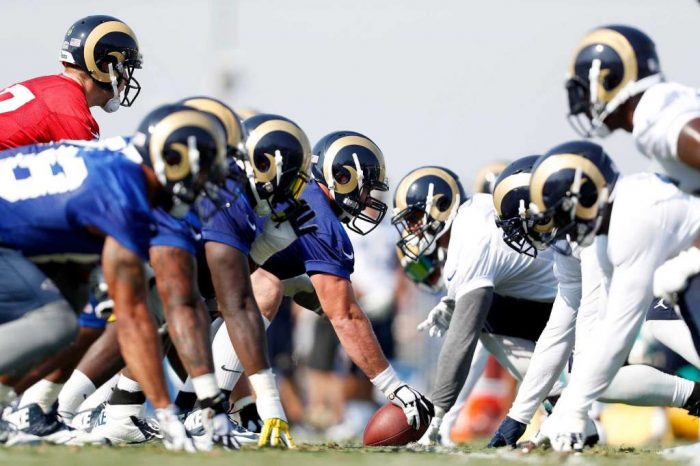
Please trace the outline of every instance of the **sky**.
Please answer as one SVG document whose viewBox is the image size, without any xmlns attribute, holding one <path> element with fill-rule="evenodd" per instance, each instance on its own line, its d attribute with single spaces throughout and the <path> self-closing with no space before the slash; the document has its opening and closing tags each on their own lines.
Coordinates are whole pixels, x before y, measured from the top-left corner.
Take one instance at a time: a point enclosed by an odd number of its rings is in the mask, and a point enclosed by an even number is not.
<svg viewBox="0 0 700 466">
<path fill-rule="evenodd" d="M 134 106 L 110 115 L 93 108 L 104 137 L 132 133 L 143 116 L 157 105 L 197 94 L 220 97 L 235 109 L 252 108 L 289 117 L 304 129 L 313 143 L 332 130 L 355 130 L 373 139 L 384 152 L 392 187 L 411 169 L 425 165 L 443 165 L 458 173 L 468 191 L 478 169 L 489 162 L 545 152 L 548 148 L 577 137 L 566 121 L 566 96 L 563 85 L 573 50 L 586 31 L 605 24 L 628 24 L 640 28 L 655 39 L 663 70 L 668 79 L 699 88 L 700 71 L 695 44 L 700 43 L 700 4 L 695 0 L 309 0 L 123 0 L 103 5 L 96 11 L 94 1 L 3 0 L 3 26 L 0 31 L 4 57 L 0 72 L 0 88 L 33 77 L 61 72 L 58 56 L 65 31 L 78 18 L 92 14 L 111 14 L 128 23 L 137 34 L 144 57 L 144 67 L 136 76 L 144 88 Z M 625 173 L 648 169 L 649 163 L 636 149 L 630 135 L 621 132 L 601 141 Z"/>
</svg>

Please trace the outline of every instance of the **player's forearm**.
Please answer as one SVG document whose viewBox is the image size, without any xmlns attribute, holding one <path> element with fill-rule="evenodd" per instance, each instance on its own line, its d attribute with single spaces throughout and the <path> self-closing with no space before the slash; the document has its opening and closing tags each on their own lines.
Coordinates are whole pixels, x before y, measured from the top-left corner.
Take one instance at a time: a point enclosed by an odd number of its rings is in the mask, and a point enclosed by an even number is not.
<svg viewBox="0 0 700 466">
<path fill-rule="evenodd" d="M 145 302 L 136 304 L 123 312 L 119 303 L 115 299 L 115 314 L 118 321 L 118 341 L 122 355 L 127 365 L 142 388 L 146 396 L 151 402 L 155 408 L 164 408 L 170 404 L 162 366 L 162 350 L 159 337 L 152 317 L 149 312 Z"/>
<path fill-rule="evenodd" d="M 242 364 L 246 374 L 254 374 L 266 369 L 270 368 L 265 329 L 260 312 L 255 302 L 254 297 L 250 294 L 244 298 L 243 302 L 231 313 L 232 309 L 228 306 L 225 312 L 225 323 L 235 351 Z M 229 314 L 233 318 L 228 318 Z"/>
<path fill-rule="evenodd" d="M 552 312 L 545 328 L 538 339 L 530 364 L 508 415 L 512 419 L 528 425 L 537 409 L 549 393 L 565 367 L 573 348 L 575 337 L 576 310 L 567 304 L 559 294 L 552 308 Z"/>
<path fill-rule="evenodd" d="M 439 356 L 435 387 L 432 398 L 433 403 L 446 412 L 452 407 L 469 373 L 470 368 L 477 342 L 490 308 L 493 292 L 492 288 L 481 288 L 468 293 L 457 301 L 450 325 L 446 335 L 444 343 Z"/>
<path fill-rule="evenodd" d="M 355 303 L 349 312 L 339 315 L 329 316 L 331 322 L 342 346 L 350 358 L 363 372 L 371 380 L 387 368 L 389 364 L 377 340 L 369 320 Z"/>
<path fill-rule="evenodd" d="M 168 327 L 168 332 L 186 371 L 192 377 L 214 373 L 209 332 L 210 321 L 203 303 L 199 303 L 194 306 L 185 304 L 168 307 L 164 310 Z"/>
</svg>

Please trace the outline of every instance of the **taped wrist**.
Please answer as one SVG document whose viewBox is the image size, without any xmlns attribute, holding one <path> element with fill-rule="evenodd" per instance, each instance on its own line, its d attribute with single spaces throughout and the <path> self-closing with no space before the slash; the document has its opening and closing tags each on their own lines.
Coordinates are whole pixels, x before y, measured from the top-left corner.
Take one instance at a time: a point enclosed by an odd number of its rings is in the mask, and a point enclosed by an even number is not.
<svg viewBox="0 0 700 466">
<path fill-rule="evenodd" d="M 277 418 L 286 421 L 287 419 L 282 406 L 273 371 L 269 368 L 258 372 L 249 376 L 250 383 L 257 396 L 256 403 L 260 417 L 264 420 L 273 418 Z"/>
<path fill-rule="evenodd" d="M 400 386 L 405 385 L 398 377 L 395 371 L 390 364 L 387 368 L 371 380 L 374 386 L 378 388 L 387 398 L 397 390 Z"/>
</svg>

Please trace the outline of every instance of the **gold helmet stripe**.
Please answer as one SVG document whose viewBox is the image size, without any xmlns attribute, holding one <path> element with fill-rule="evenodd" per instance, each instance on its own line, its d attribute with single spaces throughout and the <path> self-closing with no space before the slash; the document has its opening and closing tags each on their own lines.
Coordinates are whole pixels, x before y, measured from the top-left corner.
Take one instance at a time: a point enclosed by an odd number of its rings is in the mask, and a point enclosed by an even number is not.
<svg viewBox="0 0 700 466">
<path fill-rule="evenodd" d="M 181 145 L 173 144 L 171 148 L 182 155 L 180 163 L 173 165 L 165 163 L 163 156 L 163 151 L 168 137 L 175 131 L 184 127 L 196 127 L 207 131 L 215 139 L 217 146 L 217 164 L 225 165 L 225 136 L 221 127 L 213 122 L 210 117 L 197 110 L 182 110 L 169 115 L 156 124 L 151 133 L 149 149 L 152 164 L 157 175 L 161 172 L 165 174 L 165 181 L 160 177 L 160 182 L 171 181 L 177 181 L 187 177 L 191 170 L 187 147 Z"/>
<path fill-rule="evenodd" d="M 183 102 L 184 105 L 190 106 L 202 111 L 208 112 L 213 114 L 221 120 L 227 131 L 227 142 L 229 147 L 237 147 L 241 141 L 242 137 L 240 125 L 235 114 L 224 105 L 214 99 L 204 98 L 193 98 Z"/>
<path fill-rule="evenodd" d="M 374 155 L 378 162 L 380 170 L 379 177 L 380 181 L 384 182 L 386 175 L 385 163 L 383 154 L 376 144 L 364 136 L 352 135 L 348 135 L 337 139 L 330 145 L 324 157 L 323 170 L 325 180 L 334 180 L 333 176 L 332 169 L 335 158 L 342 149 L 349 146 L 360 146 L 366 148 Z M 343 165 L 349 171 L 351 176 L 349 182 L 343 185 L 334 184 L 334 190 L 341 194 L 347 194 L 356 188 L 358 183 L 358 177 L 355 167 Z"/>
<path fill-rule="evenodd" d="M 256 182 L 264 183 L 273 180 L 277 175 L 277 169 L 275 161 L 274 154 L 264 154 L 270 163 L 269 168 L 264 172 L 258 169 L 254 161 L 255 150 L 259 142 L 267 135 L 273 132 L 278 131 L 285 132 L 295 137 L 300 143 L 303 154 L 303 158 L 300 172 L 308 173 L 310 162 L 310 144 L 306 135 L 300 128 L 290 121 L 278 119 L 274 119 L 262 123 L 252 130 L 247 139 L 245 144 L 253 169 Z"/>
<path fill-rule="evenodd" d="M 614 89 L 606 90 L 603 85 L 603 79 L 610 70 L 601 69 L 599 82 L 597 83 L 598 89 L 597 93 L 600 101 L 607 103 L 626 85 L 630 82 L 637 80 L 638 74 L 638 65 L 636 55 L 632 46 L 625 36 L 618 32 L 611 29 L 601 28 L 590 32 L 578 45 L 576 49 L 569 69 L 570 77 L 575 76 L 575 67 L 576 59 L 581 51 L 586 47 L 597 44 L 601 44 L 610 47 L 619 55 L 623 65 L 623 77 L 620 83 Z"/>
<path fill-rule="evenodd" d="M 529 173 L 516 173 L 505 178 L 494 188 L 493 198 L 494 206 L 499 219 L 502 215 L 502 203 L 506 195 L 514 190 L 514 189 L 522 187 L 528 187 L 530 182 L 531 174 Z"/>
<path fill-rule="evenodd" d="M 407 200 L 408 191 L 411 185 L 419 179 L 426 176 L 435 176 L 446 182 L 452 191 L 452 202 L 448 209 L 442 212 L 437 209 L 435 201 L 428 215 L 440 221 L 444 221 L 448 219 L 451 212 L 455 206 L 460 191 L 456 181 L 450 174 L 440 168 L 432 167 L 425 167 L 417 169 L 410 173 L 402 179 L 397 188 L 395 194 L 395 205 L 398 212 L 403 211 L 408 207 Z M 438 195 L 433 197 L 437 199 Z"/>
<path fill-rule="evenodd" d="M 530 185 L 530 193 L 531 201 L 536 205 L 540 212 L 544 212 L 546 209 L 543 198 L 544 194 L 544 187 L 547 181 L 553 174 L 561 170 L 569 169 L 574 171 L 580 168 L 583 176 L 584 174 L 588 179 L 582 177 L 582 185 L 590 179 L 595 185 L 598 193 L 601 193 L 606 184 L 606 182 L 598 167 L 588 159 L 576 154 L 558 154 L 545 158 L 532 174 Z M 578 202 L 576 210 L 576 216 L 585 220 L 590 220 L 594 219 L 598 212 L 598 208 L 597 204 L 589 207 L 585 207 Z"/>
<path fill-rule="evenodd" d="M 95 62 L 95 46 L 102 38 L 108 34 L 116 32 L 120 32 L 128 35 L 138 44 L 136 37 L 132 30 L 124 23 L 120 21 L 107 21 L 99 25 L 93 29 L 85 40 L 84 49 L 84 57 L 87 69 L 90 75 L 98 81 L 106 83 L 112 82 L 108 72 L 101 71 Z M 122 54 L 122 60 L 124 58 Z"/>
<path fill-rule="evenodd" d="M 487 180 L 487 177 L 491 174 L 496 177 L 498 176 L 509 163 L 505 161 L 499 161 L 487 165 L 483 167 L 478 171 L 474 185 L 473 192 L 481 192 L 483 186 Z"/>
</svg>

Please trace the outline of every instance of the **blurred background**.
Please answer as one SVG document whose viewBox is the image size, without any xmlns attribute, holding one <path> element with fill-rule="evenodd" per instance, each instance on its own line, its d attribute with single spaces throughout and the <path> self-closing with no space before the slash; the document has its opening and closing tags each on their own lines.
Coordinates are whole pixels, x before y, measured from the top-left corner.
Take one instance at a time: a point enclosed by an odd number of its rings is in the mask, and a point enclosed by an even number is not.
<svg viewBox="0 0 700 466">
<path fill-rule="evenodd" d="M 138 36 L 145 64 L 136 76 L 144 90 L 133 107 L 108 116 L 99 109 L 94 111 L 104 137 L 131 133 L 143 115 L 158 104 L 200 94 L 217 96 L 237 109 L 252 109 L 285 115 L 303 127 L 313 143 L 328 132 L 344 129 L 359 131 L 371 137 L 384 152 L 392 186 L 410 169 L 427 164 L 441 164 L 457 172 L 469 190 L 479 168 L 490 162 L 544 152 L 550 147 L 576 136 L 565 119 L 567 104 L 563 84 L 573 49 L 587 30 L 609 23 L 633 24 L 655 39 L 666 77 L 697 88 L 700 77 L 695 45 L 700 42 L 700 7 L 696 0 L 528 0 L 495 0 L 476 2 L 457 0 L 125 0 L 107 5 L 85 0 L 3 0 L 3 23 L 0 33 L 3 49 L 0 88 L 33 77 L 60 72 L 59 51 L 66 29 L 78 18 L 92 14 L 111 14 L 128 23 Z M 349 398 L 368 399 L 361 382 L 351 383 L 343 353 L 333 353 L 324 361 L 308 361 L 325 326 L 314 314 L 292 309 L 272 342 L 293 341 L 294 345 L 279 344 L 278 372 L 289 375 L 283 381 L 289 415 L 312 432 L 327 433 L 330 427 L 347 424 Z M 357 245 L 358 269 L 354 279 L 359 293 L 368 293 L 365 308 L 376 308 L 375 320 L 392 331 L 394 361 L 404 375 L 423 388 L 429 388 L 440 343 L 415 332 L 415 326 L 438 299 L 418 290 L 397 274 L 393 256 L 394 231 L 389 227 L 386 233 L 374 232 L 375 244 Z M 499 382 L 474 391 L 483 397 L 465 408 L 459 440 L 488 434 L 512 395 L 513 383 L 496 368 L 485 371 Z M 627 134 L 616 134 L 603 142 L 623 172 L 643 171 L 649 166 Z M 616 419 L 643 416 L 635 425 L 649 425 L 649 434 L 632 436 L 641 443 L 668 439 L 672 418 L 657 410 L 624 412 Z M 385 245 L 383 296 L 369 296 L 371 289 L 362 290 L 361 276 L 378 264 L 377 245 Z M 336 429 L 339 438 L 362 425 L 376 405 L 360 403 L 356 408 L 357 420 L 345 429 Z M 653 342 L 637 351 L 650 360 L 659 356 L 649 356 Z M 697 436 L 697 422 L 688 428 L 691 437 Z M 490 413 L 485 422 L 474 420 L 481 413 Z M 305 367 L 304 377 L 299 378 L 298 366 Z M 372 258 L 363 266 L 362 254 Z"/>
</svg>

